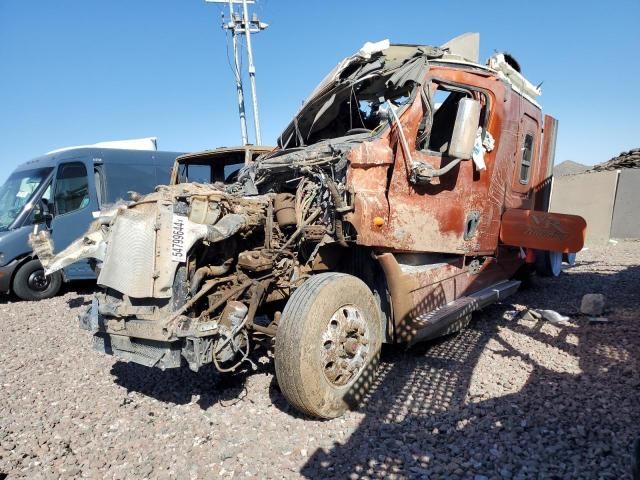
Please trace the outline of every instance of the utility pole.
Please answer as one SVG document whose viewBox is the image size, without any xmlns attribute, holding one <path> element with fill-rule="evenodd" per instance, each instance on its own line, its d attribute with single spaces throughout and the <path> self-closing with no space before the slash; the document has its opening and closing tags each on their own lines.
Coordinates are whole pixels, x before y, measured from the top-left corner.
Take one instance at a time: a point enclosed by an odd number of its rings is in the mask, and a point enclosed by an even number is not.
<svg viewBox="0 0 640 480">
<path fill-rule="evenodd" d="M 235 23 L 237 19 L 233 9 L 233 3 L 229 0 L 229 10 L 230 20 L 228 24 L 223 24 L 223 28 L 231 30 L 232 34 L 232 41 L 234 57 L 233 71 L 236 83 L 236 88 L 238 100 L 238 104 L 242 142 L 243 145 L 248 145 L 248 139 L 243 88 L 239 61 L 239 57 L 237 45 L 237 34 L 235 26 Z"/>
<path fill-rule="evenodd" d="M 243 13 L 245 28 L 245 32 L 247 44 L 247 51 L 249 63 L 248 69 L 250 78 L 252 97 L 255 134 L 256 138 L 256 145 L 262 145 L 261 136 L 261 132 L 259 118 L 255 74 L 255 68 L 253 60 L 253 56 L 251 40 L 251 26 L 249 23 L 249 17 L 248 13 L 247 0 L 242 0 L 243 8 Z M 255 23 L 258 23 L 258 33 L 260 30 L 259 23 L 256 16 L 254 14 Z"/>
<path fill-rule="evenodd" d="M 251 19 L 249 19 L 248 8 L 248 4 L 254 4 L 255 0 L 205 0 L 206 3 L 228 4 L 229 9 L 230 21 L 223 24 L 223 29 L 230 30 L 232 34 L 234 55 L 234 75 L 236 83 L 236 90 L 238 98 L 238 106 L 241 128 L 241 133 L 243 145 L 248 143 L 242 74 L 240 67 L 237 36 L 243 34 L 246 36 L 247 44 L 248 68 L 251 86 L 253 113 L 256 145 L 262 144 L 257 98 L 255 74 L 256 72 L 253 57 L 253 53 L 251 39 L 251 33 L 258 33 L 268 27 L 268 24 L 260 22 L 255 13 Z M 242 4 L 242 14 L 235 13 L 234 4 Z"/>
</svg>

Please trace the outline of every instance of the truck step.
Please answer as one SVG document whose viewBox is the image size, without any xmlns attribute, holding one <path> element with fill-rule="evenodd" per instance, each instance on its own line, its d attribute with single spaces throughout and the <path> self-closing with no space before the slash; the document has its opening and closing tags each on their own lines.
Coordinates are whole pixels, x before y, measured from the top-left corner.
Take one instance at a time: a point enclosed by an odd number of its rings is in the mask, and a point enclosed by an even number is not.
<svg viewBox="0 0 640 480">
<path fill-rule="evenodd" d="M 517 281 L 504 281 L 464 297 L 459 298 L 443 306 L 421 315 L 414 319 L 411 324 L 411 332 L 408 343 L 408 348 L 419 342 L 429 340 L 458 331 L 466 326 L 471 319 L 471 314 L 475 311 L 483 308 L 490 304 L 503 299 L 516 292 L 521 282 Z"/>
</svg>

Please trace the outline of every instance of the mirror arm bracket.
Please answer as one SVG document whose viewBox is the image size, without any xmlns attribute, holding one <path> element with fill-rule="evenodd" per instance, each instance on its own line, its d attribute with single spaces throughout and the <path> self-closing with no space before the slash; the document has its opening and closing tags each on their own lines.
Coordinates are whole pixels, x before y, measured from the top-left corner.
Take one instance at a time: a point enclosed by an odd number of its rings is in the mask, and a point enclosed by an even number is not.
<svg viewBox="0 0 640 480">
<path fill-rule="evenodd" d="M 418 185 L 431 184 L 433 179 L 441 176 L 447 173 L 460 163 L 462 159 L 456 158 L 445 166 L 439 169 L 435 169 L 429 164 L 425 162 L 414 162 L 411 169 L 410 182 L 413 184 Z"/>
</svg>

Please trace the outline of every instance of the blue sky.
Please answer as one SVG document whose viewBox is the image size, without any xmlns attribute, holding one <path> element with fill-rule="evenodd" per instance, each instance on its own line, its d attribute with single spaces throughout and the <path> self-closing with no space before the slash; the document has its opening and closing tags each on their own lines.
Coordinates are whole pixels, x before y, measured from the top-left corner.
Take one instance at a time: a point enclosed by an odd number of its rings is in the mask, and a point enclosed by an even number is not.
<svg viewBox="0 0 640 480">
<path fill-rule="evenodd" d="M 0 182 L 20 163 L 57 147 L 157 135 L 161 150 L 190 151 L 240 143 L 234 84 L 226 58 L 225 35 L 220 27 L 220 13 L 227 9 L 198 0 L 0 0 Z M 504 2 L 401 0 L 393 2 L 379 0 L 323 1 L 258 0 L 255 10 L 271 27 L 253 38 L 264 143 L 272 143 L 309 92 L 339 59 L 356 51 L 365 41 L 389 38 L 392 42 L 439 44 L 465 31 L 481 32 L 481 58 L 486 58 L 495 50 L 512 52 L 522 65 L 523 73 L 535 84 L 543 81 L 542 109 L 561 120 L 556 162 L 568 159 L 590 164 L 606 160 L 624 150 L 640 146 L 640 0 Z"/>
</svg>

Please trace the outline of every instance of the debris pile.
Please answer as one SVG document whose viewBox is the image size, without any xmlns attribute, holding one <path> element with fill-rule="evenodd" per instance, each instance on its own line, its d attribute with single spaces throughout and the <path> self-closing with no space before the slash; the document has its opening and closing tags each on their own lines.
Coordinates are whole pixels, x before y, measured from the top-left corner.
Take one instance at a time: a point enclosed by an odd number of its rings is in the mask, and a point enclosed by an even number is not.
<svg viewBox="0 0 640 480">
<path fill-rule="evenodd" d="M 595 294 L 587 294 L 582 297 L 580 308 L 580 314 L 584 315 L 590 323 L 604 323 L 609 322 L 607 318 L 602 316 L 605 309 L 606 297 L 602 294 L 599 293 Z M 544 320 L 553 324 L 560 324 L 571 319 L 570 317 L 562 314 L 554 310 L 546 309 L 538 309 L 528 308 L 516 313 L 512 318 L 521 318 L 530 321 L 536 321 Z"/>
<path fill-rule="evenodd" d="M 636 148 L 628 151 L 620 153 L 619 155 L 605 162 L 594 166 L 592 171 L 599 171 L 614 170 L 628 168 L 640 168 L 640 148 Z"/>
</svg>

